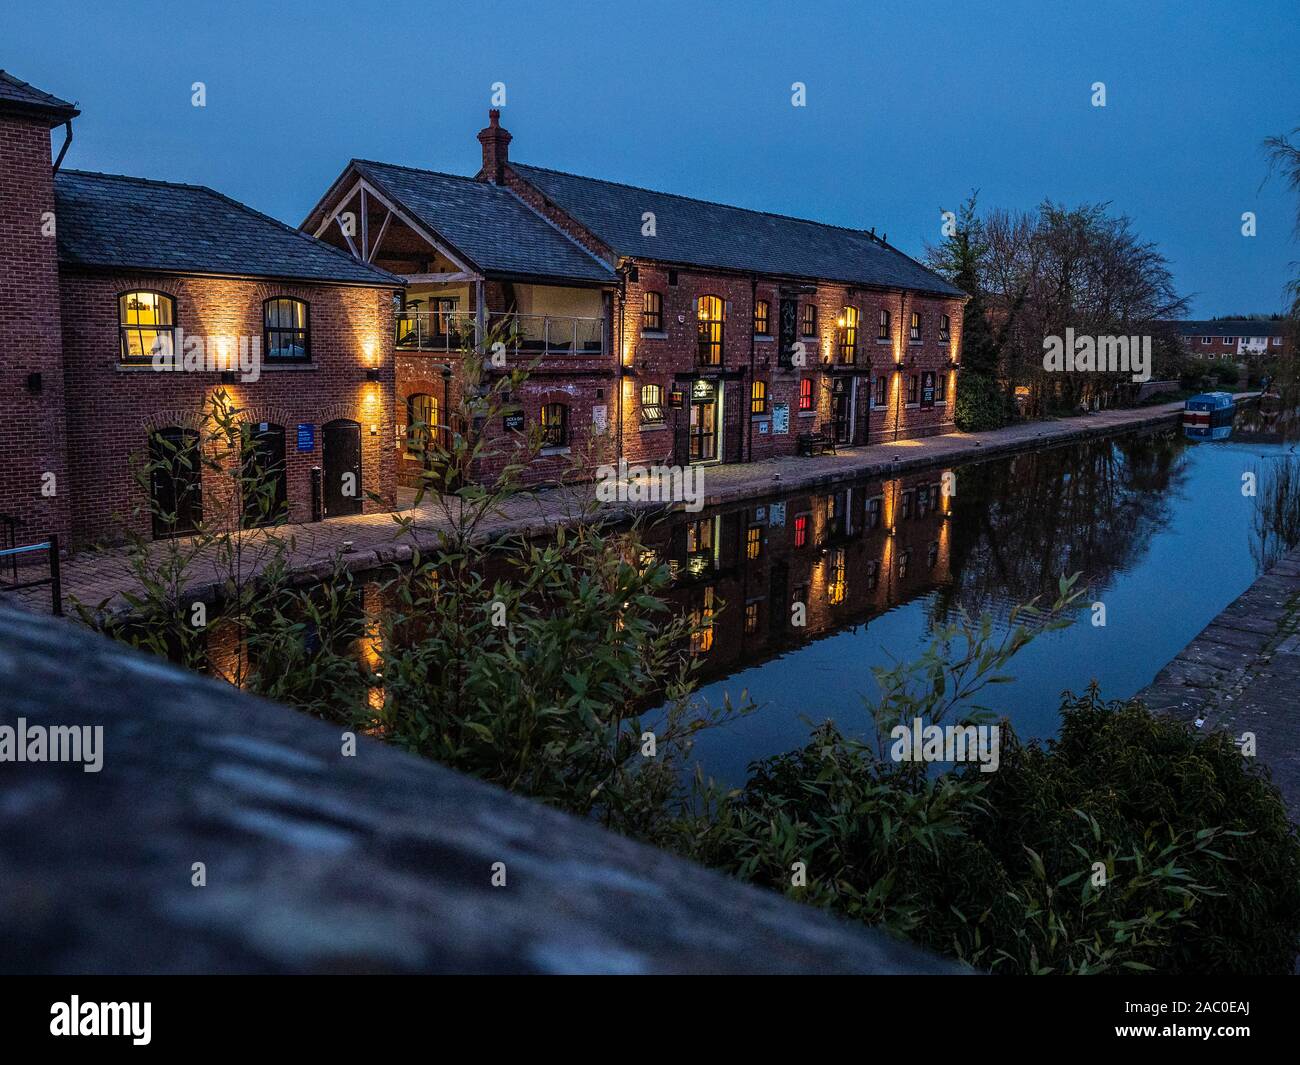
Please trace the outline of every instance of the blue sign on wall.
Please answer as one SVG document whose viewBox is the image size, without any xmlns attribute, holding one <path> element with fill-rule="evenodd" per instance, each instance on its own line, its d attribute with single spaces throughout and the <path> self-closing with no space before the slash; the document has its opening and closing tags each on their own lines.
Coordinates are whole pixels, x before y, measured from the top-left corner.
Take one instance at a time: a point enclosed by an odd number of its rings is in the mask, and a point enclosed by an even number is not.
<svg viewBox="0 0 1300 1065">
<path fill-rule="evenodd" d="M 308 423 L 301 423 L 297 425 L 297 452 L 313 452 L 315 449 L 315 425 Z"/>
</svg>

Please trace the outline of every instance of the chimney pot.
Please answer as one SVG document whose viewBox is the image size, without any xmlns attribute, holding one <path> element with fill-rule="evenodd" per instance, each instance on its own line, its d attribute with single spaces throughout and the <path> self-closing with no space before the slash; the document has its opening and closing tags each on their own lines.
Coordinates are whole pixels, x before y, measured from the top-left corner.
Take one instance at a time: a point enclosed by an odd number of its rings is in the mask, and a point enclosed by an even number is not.
<svg viewBox="0 0 1300 1065">
<path fill-rule="evenodd" d="M 508 146 L 512 138 L 511 134 L 499 124 L 500 113 L 498 109 L 489 109 L 489 125 L 479 132 L 478 138 L 482 146 L 482 167 L 479 178 L 495 184 L 504 184 L 504 169 L 508 161 Z"/>
</svg>

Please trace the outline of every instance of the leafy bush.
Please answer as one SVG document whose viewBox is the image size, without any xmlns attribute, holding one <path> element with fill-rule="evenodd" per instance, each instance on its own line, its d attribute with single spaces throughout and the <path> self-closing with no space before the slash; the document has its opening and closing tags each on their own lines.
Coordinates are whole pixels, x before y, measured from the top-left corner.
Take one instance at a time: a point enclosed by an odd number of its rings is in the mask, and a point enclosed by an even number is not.
<svg viewBox="0 0 1300 1065">
<path fill-rule="evenodd" d="M 1094 688 L 1080 698 L 1064 697 L 1060 739 L 1022 746 L 1004 722 L 999 771 L 985 775 L 972 766 L 936 777 L 881 758 L 866 745 L 823 725 L 805 748 L 756 763 L 743 790 L 711 804 L 683 837 L 688 853 L 737 875 L 910 938 L 936 950 L 1001 973 L 1096 973 L 1155 970 L 1164 973 L 1289 973 L 1300 941 L 1300 844 L 1274 788 L 1252 768 L 1225 735 L 1197 736 L 1172 720 L 1153 717 L 1136 703 L 1103 704 Z M 792 885 L 791 869 L 797 861 L 807 866 L 807 887 Z"/>
<path fill-rule="evenodd" d="M 954 409 L 954 418 L 957 428 L 966 432 L 972 432 L 998 428 L 1007 423 L 1005 401 L 994 378 L 967 372 L 958 375 L 957 391 Z"/>
</svg>

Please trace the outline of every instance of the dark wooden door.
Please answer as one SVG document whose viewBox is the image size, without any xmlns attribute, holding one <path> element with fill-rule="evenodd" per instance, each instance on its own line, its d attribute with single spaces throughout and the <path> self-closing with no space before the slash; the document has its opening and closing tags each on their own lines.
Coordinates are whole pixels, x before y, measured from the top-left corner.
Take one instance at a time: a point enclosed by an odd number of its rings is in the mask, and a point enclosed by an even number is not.
<svg viewBox="0 0 1300 1065">
<path fill-rule="evenodd" d="M 245 437 L 243 481 L 243 527 L 254 527 L 279 523 L 287 518 L 287 475 L 285 455 L 285 432 L 282 426 L 266 423 L 245 425 L 244 430 Z"/>
<path fill-rule="evenodd" d="M 327 423 L 323 428 L 323 476 L 324 514 L 326 518 L 361 513 L 363 504 L 361 456 L 361 426 L 355 421 L 341 419 Z"/>
<path fill-rule="evenodd" d="M 155 539 L 190 534 L 196 530 L 202 519 L 202 486 L 199 435 L 196 431 L 172 426 L 161 429 L 150 435 L 150 446 L 152 531 Z"/>
</svg>

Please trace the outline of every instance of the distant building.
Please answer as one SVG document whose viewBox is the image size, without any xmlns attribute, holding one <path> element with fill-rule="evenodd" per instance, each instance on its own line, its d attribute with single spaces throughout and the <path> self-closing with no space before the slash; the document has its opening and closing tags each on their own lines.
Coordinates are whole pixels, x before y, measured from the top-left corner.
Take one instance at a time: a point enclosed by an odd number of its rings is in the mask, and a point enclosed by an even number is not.
<svg viewBox="0 0 1300 1065">
<path fill-rule="evenodd" d="M 1241 362 L 1291 356 L 1294 352 L 1294 324 L 1284 319 L 1259 320 L 1255 319 L 1222 319 L 1206 321 L 1177 321 L 1171 323 L 1188 354 L 1201 359 L 1233 359 Z"/>
</svg>

